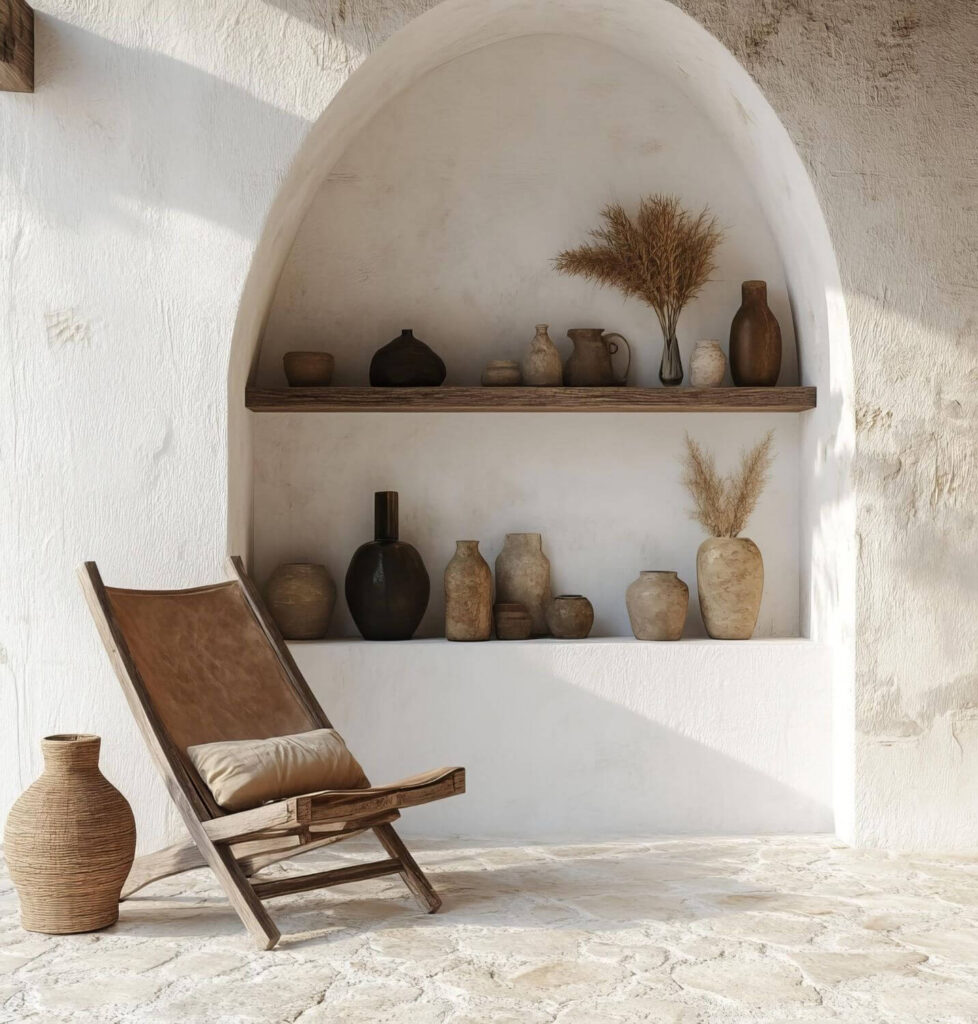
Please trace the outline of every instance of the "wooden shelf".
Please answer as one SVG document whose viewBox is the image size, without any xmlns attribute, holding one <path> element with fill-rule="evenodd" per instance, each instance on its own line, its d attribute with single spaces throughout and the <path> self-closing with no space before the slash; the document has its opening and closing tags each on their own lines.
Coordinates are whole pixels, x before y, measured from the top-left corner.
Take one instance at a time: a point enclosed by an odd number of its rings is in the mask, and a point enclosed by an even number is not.
<svg viewBox="0 0 978 1024">
<path fill-rule="evenodd" d="M 247 387 L 246 408 L 258 412 L 655 412 L 803 412 L 816 407 L 816 389 L 812 387 L 647 388 L 631 387 L 590 388 L 558 387 L 490 387 L 445 386 L 410 388 L 335 387 L 317 388 L 281 388 Z"/>
</svg>

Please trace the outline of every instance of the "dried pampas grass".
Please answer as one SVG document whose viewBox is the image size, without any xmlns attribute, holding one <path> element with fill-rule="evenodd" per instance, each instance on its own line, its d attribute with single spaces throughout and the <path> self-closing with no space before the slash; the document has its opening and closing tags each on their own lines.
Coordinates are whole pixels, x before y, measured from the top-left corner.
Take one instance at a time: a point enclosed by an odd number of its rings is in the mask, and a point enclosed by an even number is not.
<svg viewBox="0 0 978 1024">
<path fill-rule="evenodd" d="M 690 514 L 714 537 L 736 537 L 743 530 L 759 499 L 768 480 L 773 457 L 773 432 L 769 431 L 753 449 L 742 452 L 739 470 L 727 478 L 721 477 L 717 471 L 713 455 L 704 451 L 702 447 L 687 434 L 685 455 L 683 459 L 683 482 L 694 499 L 694 508 Z"/>
<path fill-rule="evenodd" d="M 553 262 L 559 272 L 581 276 L 601 284 L 616 287 L 627 296 L 639 298 L 655 310 L 666 339 L 674 337 L 679 316 L 685 305 L 696 296 L 716 268 L 714 254 L 723 234 L 707 207 L 695 217 L 684 210 L 676 197 L 655 194 L 642 199 L 636 216 L 633 220 L 619 203 L 609 204 L 602 212 L 605 225 L 590 231 L 592 242 L 560 253 Z"/>
</svg>

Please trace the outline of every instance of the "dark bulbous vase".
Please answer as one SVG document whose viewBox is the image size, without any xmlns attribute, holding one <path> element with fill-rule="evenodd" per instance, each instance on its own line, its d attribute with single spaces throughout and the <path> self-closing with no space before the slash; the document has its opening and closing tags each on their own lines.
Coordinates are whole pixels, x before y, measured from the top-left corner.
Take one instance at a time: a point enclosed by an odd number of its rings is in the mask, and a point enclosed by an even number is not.
<svg viewBox="0 0 978 1024">
<path fill-rule="evenodd" d="M 375 353 L 371 361 L 369 375 L 371 385 L 377 387 L 407 387 L 440 386 L 446 377 L 446 366 L 440 357 L 425 343 L 414 337 L 412 330 L 404 329 L 400 335 Z"/>
<path fill-rule="evenodd" d="M 767 304 L 767 287 L 765 281 L 754 280 L 742 282 L 742 304 L 732 321 L 729 345 L 729 364 L 733 381 L 736 386 L 776 386 L 779 377 L 782 355 L 782 339 L 779 323 Z"/>
<path fill-rule="evenodd" d="M 430 594 L 429 576 L 420 555 L 413 546 L 398 539 L 398 492 L 375 492 L 375 540 L 360 546 L 355 553 L 346 574 L 345 593 L 350 612 L 359 631 L 366 640 L 407 640 L 413 636 L 426 610 Z"/>
</svg>

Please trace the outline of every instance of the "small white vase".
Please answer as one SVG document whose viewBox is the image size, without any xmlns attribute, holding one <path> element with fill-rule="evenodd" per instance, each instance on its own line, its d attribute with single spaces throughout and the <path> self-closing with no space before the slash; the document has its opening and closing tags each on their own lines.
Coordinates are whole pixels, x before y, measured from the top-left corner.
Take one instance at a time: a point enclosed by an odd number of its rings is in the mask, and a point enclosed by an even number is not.
<svg viewBox="0 0 978 1024">
<path fill-rule="evenodd" d="M 698 341 L 694 348 L 690 364 L 691 372 L 691 383 L 693 387 L 704 388 L 722 387 L 725 376 L 727 363 L 725 354 L 717 341 L 713 340 Z"/>
</svg>

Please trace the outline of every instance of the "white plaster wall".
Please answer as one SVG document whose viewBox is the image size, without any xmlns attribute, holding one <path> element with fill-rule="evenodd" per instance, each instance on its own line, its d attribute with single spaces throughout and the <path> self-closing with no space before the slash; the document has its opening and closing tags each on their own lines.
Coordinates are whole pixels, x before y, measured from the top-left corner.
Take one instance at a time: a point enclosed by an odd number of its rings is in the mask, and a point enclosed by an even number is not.
<svg viewBox="0 0 978 1024">
<path fill-rule="evenodd" d="M 198 582 L 219 573 L 228 509 L 225 422 L 243 419 L 238 403 L 228 408 L 224 383 L 237 305 L 264 219 L 300 141 L 346 76 L 392 31 L 432 5 L 428 0 L 351 0 L 339 6 L 312 0 L 161 0 L 137 5 L 106 0 L 39 0 L 37 94 L 0 96 L 0 461 L 6 506 L 0 520 L 0 815 L 39 769 L 37 738 L 52 729 L 95 729 L 105 737 L 107 769 L 135 803 L 143 847 L 157 843 L 173 822 L 93 633 L 70 572 L 83 557 L 98 557 L 110 581 L 155 585 Z M 861 567 L 857 642 L 859 734 L 855 789 L 858 841 L 893 846 L 978 845 L 974 651 L 978 649 L 973 514 L 978 486 L 975 447 L 976 214 L 972 126 L 978 114 L 973 72 L 978 10 L 970 0 L 936 2 L 796 0 L 684 0 L 681 6 L 708 27 L 747 67 L 787 128 L 815 184 L 836 247 L 853 333 L 859 414 L 856 459 Z M 236 396 L 243 383 L 241 363 L 232 368 Z M 238 469 L 232 483 L 247 486 L 247 469 Z M 243 520 L 232 517 L 232 536 L 242 537 Z"/>
<path fill-rule="evenodd" d="M 649 644 L 630 639 L 471 644 L 428 639 L 410 644 L 337 640 L 291 644 L 292 651 L 336 728 L 342 731 L 373 782 L 393 781 L 442 764 L 466 766 L 467 794 L 403 814 L 402 828 L 416 835 L 519 836 L 540 840 L 570 837 L 696 833 L 820 832 L 832 829 L 832 689 L 829 650 L 809 640 L 757 640 L 735 644 L 708 640 Z"/>
</svg>

